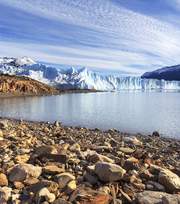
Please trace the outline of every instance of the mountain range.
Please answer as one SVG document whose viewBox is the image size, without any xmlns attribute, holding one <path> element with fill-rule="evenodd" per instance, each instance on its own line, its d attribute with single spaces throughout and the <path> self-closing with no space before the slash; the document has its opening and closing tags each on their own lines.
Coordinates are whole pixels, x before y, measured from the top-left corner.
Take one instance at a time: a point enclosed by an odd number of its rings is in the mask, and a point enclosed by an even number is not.
<svg viewBox="0 0 180 204">
<path fill-rule="evenodd" d="M 175 81 L 179 79 L 175 77 L 173 81 L 173 77 L 167 78 L 169 80 L 164 80 L 163 76 L 171 70 L 171 73 L 176 72 L 180 73 L 180 69 L 178 69 L 178 66 L 166 68 L 149 73 L 145 73 L 143 76 L 137 77 L 127 76 L 123 76 L 115 74 L 105 74 L 89 70 L 85 67 L 81 68 L 70 67 L 66 69 L 58 68 L 40 63 L 35 62 L 35 61 L 28 57 L 16 58 L 12 58 L 4 57 L 0 59 L 0 73 L 5 74 L 21 76 L 26 76 L 39 81 L 47 84 L 64 90 L 67 89 L 85 89 L 96 90 L 109 91 L 132 90 L 172 90 L 180 90 L 180 81 Z M 168 75 L 172 77 L 172 74 Z M 158 76 L 161 75 L 161 77 Z"/>
<path fill-rule="evenodd" d="M 174 66 L 166 67 L 159 69 L 156 70 L 151 72 L 147 72 L 142 75 L 142 78 L 146 78 L 157 79 L 161 80 L 162 79 L 171 81 L 175 80 L 176 81 L 180 81 L 180 65 L 176 65 Z"/>
</svg>

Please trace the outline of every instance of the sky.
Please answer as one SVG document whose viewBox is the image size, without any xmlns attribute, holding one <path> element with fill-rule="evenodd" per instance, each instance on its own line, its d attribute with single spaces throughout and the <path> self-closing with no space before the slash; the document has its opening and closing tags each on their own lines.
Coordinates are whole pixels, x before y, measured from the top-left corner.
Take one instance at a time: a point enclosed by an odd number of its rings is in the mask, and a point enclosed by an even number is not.
<svg viewBox="0 0 180 204">
<path fill-rule="evenodd" d="M 180 64 L 180 0 L 0 0 L 0 56 L 8 56 L 15 57 L 28 56 L 35 60 L 49 63 L 79 66 L 84 66 L 105 71 L 110 70 L 133 75 L 140 75 L 145 72 L 160 68 L 166 66 Z"/>
</svg>

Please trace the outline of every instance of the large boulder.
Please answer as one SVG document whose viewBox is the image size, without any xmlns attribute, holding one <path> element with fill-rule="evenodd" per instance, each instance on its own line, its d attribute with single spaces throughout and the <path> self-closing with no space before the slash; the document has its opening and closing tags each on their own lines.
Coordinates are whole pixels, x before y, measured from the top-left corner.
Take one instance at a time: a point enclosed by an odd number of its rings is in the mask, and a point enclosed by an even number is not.
<svg viewBox="0 0 180 204">
<path fill-rule="evenodd" d="M 180 177 L 174 173 L 169 170 L 163 169 L 162 169 L 159 174 L 159 183 L 163 185 L 167 190 L 167 191 L 171 192 L 180 191 Z"/>
<path fill-rule="evenodd" d="M 100 180 L 106 182 L 111 182 L 120 180 L 126 172 L 126 170 L 125 170 L 121 167 L 115 164 L 113 164 L 105 162 L 98 162 L 95 166 L 95 172 Z"/>
<path fill-rule="evenodd" d="M 33 166 L 32 164 L 19 164 L 15 166 L 10 170 L 9 175 L 9 180 L 12 182 L 19 181 L 23 181 L 28 178 L 31 177 L 37 178 L 41 175 L 42 171 L 42 168 L 37 166 Z"/>
</svg>

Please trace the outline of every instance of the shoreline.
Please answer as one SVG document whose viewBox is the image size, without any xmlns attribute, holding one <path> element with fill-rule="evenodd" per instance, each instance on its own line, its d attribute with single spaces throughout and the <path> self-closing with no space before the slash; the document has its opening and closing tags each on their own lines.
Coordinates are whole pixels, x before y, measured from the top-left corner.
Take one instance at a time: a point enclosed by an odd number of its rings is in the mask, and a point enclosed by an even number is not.
<svg viewBox="0 0 180 204">
<path fill-rule="evenodd" d="M 81 90 L 77 89 L 78 90 L 58 90 L 58 92 L 57 93 L 49 94 L 51 93 L 47 94 L 26 94 L 18 93 L 20 94 L 16 93 L 17 94 L 11 93 L 4 93 L 0 92 L 0 98 L 7 98 L 22 97 L 35 97 L 50 96 L 56 96 L 64 94 L 79 93 L 92 93 L 103 92 L 107 92 L 107 91 L 91 90 L 84 90 L 86 89 Z"/>
<path fill-rule="evenodd" d="M 91 128 L 83 126 L 76 126 L 66 125 L 61 122 L 56 120 L 52 122 L 52 121 L 31 120 L 20 118 L 6 117 L 0 116 L 0 121 L 2 120 L 6 120 L 17 123 L 24 122 L 26 123 L 39 124 L 54 125 L 55 122 L 58 122 L 61 126 L 63 128 L 81 129 L 85 129 L 91 131 L 96 131 L 104 133 L 111 132 L 117 132 L 115 133 L 125 136 L 123 137 L 127 136 L 131 137 L 132 136 L 136 136 L 141 138 L 146 137 L 152 137 L 153 133 L 153 132 L 157 132 L 160 135 L 157 137 L 165 140 L 180 141 L 180 138 L 173 137 L 167 136 L 164 135 L 159 133 L 158 131 L 152 130 L 152 132 L 151 134 L 147 134 L 139 132 L 133 133 L 126 131 L 121 131 L 117 129 L 113 128 L 107 129 L 96 128 L 98 127 Z"/>
<path fill-rule="evenodd" d="M 60 203 L 67 204 L 74 203 L 87 204 L 138 203 L 136 204 L 144 203 L 146 199 L 153 204 L 158 203 L 151 200 L 154 199 L 159 202 L 163 199 L 169 199 L 169 203 L 180 198 L 180 140 L 172 138 L 159 137 L 157 133 L 153 135 L 147 135 L 122 133 L 116 130 L 102 131 L 98 129 L 93 129 L 63 126 L 57 121 L 53 123 L 20 120 L 16 119 L 9 119 L 0 117 L 0 194 L 2 194 L 0 201 L 1 203 L 3 198 L 5 202 L 14 203 L 15 201 L 18 203 L 34 203 L 43 202 L 56 204 Z"/>
</svg>

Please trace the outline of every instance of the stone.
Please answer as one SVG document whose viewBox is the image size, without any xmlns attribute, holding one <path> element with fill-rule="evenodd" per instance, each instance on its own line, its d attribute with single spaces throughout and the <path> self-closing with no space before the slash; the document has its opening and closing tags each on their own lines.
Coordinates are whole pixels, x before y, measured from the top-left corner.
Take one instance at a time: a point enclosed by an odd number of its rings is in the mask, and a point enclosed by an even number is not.
<svg viewBox="0 0 180 204">
<path fill-rule="evenodd" d="M 134 136 L 131 137 L 124 137 L 123 140 L 124 142 L 132 144 L 139 146 L 143 145 L 141 144 L 143 143 Z"/>
<path fill-rule="evenodd" d="M 49 165 L 44 167 L 43 168 L 43 172 L 46 174 L 53 174 L 51 175 L 59 174 L 63 172 L 64 172 L 64 168 L 59 168 L 58 166 L 54 165 Z"/>
<path fill-rule="evenodd" d="M 45 154 L 47 155 L 42 155 L 40 159 L 43 159 L 44 158 L 54 162 L 57 162 L 65 164 L 66 163 L 68 159 L 66 154 Z"/>
<path fill-rule="evenodd" d="M 64 173 L 63 173 L 56 175 L 56 179 L 59 185 L 59 188 L 62 189 L 67 186 L 67 185 L 70 181 L 75 180 L 75 177 L 71 174 L 66 172 Z"/>
<path fill-rule="evenodd" d="M 180 204 L 180 195 L 174 195 L 168 194 L 170 195 L 163 196 L 162 199 L 162 203 L 165 204 Z"/>
<path fill-rule="evenodd" d="M 66 187 L 66 193 L 69 194 L 73 192 L 75 189 L 76 191 L 77 185 L 76 187 L 76 182 L 77 181 L 73 180 L 69 182 Z"/>
<path fill-rule="evenodd" d="M 152 136 L 156 137 L 160 137 L 160 135 L 158 131 L 154 131 L 152 134 Z"/>
<path fill-rule="evenodd" d="M 122 147 L 118 150 L 126 154 L 132 154 L 135 150 L 131 148 L 127 147 Z"/>
<path fill-rule="evenodd" d="M 24 184 L 22 182 L 16 181 L 14 183 L 15 188 L 18 189 L 23 189 L 24 188 Z"/>
<path fill-rule="evenodd" d="M 96 175 L 93 175 L 88 172 L 85 172 L 84 179 L 92 185 L 94 185 L 98 183 L 98 179 Z"/>
<path fill-rule="evenodd" d="M 100 180 L 105 182 L 109 182 L 118 181 L 118 180 L 122 179 L 122 178 L 126 172 L 127 171 L 122 168 L 122 167 L 115 164 L 113 164 L 105 162 L 98 162 L 95 166 L 95 172 Z"/>
<path fill-rule="evenodd" d="M 23 155 L 18 155 L 15 157 L 15 161 L 18 163 L 25 163 L 29 160 L 30 156 L 31 155 L 25 154 Z"/>
<path fill-rule="evenodd" d="M 6 120 L 0 120 L 0 129 L 7 129 L 8 127 L 8 121 Z"/>
<path fill-rule="evenodd" d="M 88 157 L 88 161 L 90 161 L 94 163 L 98 162 L 99 161 L 111 163 L 115 163 L 113 162 L 115 161 L 106 156 L 99 154 L 96 152 L 94 151 L 92 151 L 88 154 L 87 159 Z"/>
<path fill-rule="evenodd" d="M 135 169 L 138 170 L 138 168 L 139 160 L 133 157 L 129 157 L 131 158 L 128 158 L 125 162 L 123 166 L 124 169 L 128 171 L 131 170 Z"/>
<path fill-rule="evenodd" d="M 12 191 L 12 188 L 7 187 L 4 187 L 0 188 L 0 201 L 1 199 L 7 201 L 10 199 Z"/>
<path fill-rule="evenodd" d="M 153 190 L 165 192 L 165 187 L 157 182 L 153 181 L 149 181 L 148 180 L 147 185 L 152 185 L 153 186 Z"/>
<path fill-rule="evenodd" d="M 69 202 L 61 198 L 56 199 L 53 203 L 54 204 L 71 204 L 71 202 Z"/>
<path fill-rule="evenodd" d="M 49 154 L 57 154 L 58 153 L 56 148 L 53 146 L 49 145 L 45 145 L 43 146 L 37 147 L 34 152 L 34 154 L 38 157 L 43 156 Z"/>
<path fill-rule="evenodd" d="M 90 188 L 87 188 L 83 189 L 79 191 L 75 201 L 77 202 L 75 203 L 84 204 L 110 204 L 112 199 L 111 200 L 111 196 L 101 192 L 89 189 Z"/>
<path fill-rule="evenodd" d="M 135 203 L 140 204 L 179 204 L 180 200 L 180 195 L 174 194 L 174 195 L 163 192 L 155 191 L 145 191 L 141 193 L 136 193 L 135 196 Z"/>
<path fill-rule="evenodd" d="M 36 195 L 36 201 L 37 203 L 41 203 L 41 202 L 44 198 L 47 202 L 52 203 L 54 202 L 56 198 L 54 194 L 49 192 L 50 191 L 46 188 L 42 188 Z"/>
<path fill-rule="evenodd" d="M 168 190 L 166 191 L 171 192 L 180 191 L 180 177 L 174 173 L 169 170 L 164 169 L 160 171 L 159 176 L 159 183 L 163 185 Z"/>
<path fill-rule="evenodd" d="M 55 121 L 54 124 L 55 127 L 60 127 L 60 123 L 57 121 Z"/>
<path fill-rule="evenodd" d="M 35 184 L 39 182 L 39 179 L 38 178 L 34 178 L 30 177 L 32 178 L 27 178 L 26 181 L 25 179 L 23 183 L 26 185 L 31 185 Z"/>
<path fill-rule="evenodd" d="M 6 175 L 2 173 L 0 173 L 0 184 L 1 188 L 3 186 L 8 186 L 8 180 Z"/>
<path fill-rule="evenodd" d="M 70 145 L 70 149 L 69 147 L 70 151 L 76 152 L 80 152 L 81 150 L 81 148 L 79 144 L 78 143 L 74 143 L 71 147 Z"/>
<path fill-rule="evenodd" d="M 3 138 L 3 132 L 4 131 L 0 130 L 0 138 Z"/>
<path fill-rule="evenodd" d="M 111 191 L 109 187 L 107 186 L 102 186 L 97 190 L 108 195 L 112 192 Z"/>
<path fill-rule="evenodd" d="M 29 186 L 28 189 L 28 191 L 35 193 L 39 191 L 43 188 L 47 188 L 51 193 L 55 193 L 57 190 L 59 186 L 56 182 L 47 180 L 42 180 L 38 182 Z"/>
<path fill-rule="evenodd" d="M 11 182 L 18 181 L 23 181 L 29 177 L 32 177 L 37 178 L 41 175 L 42 171 L 42 168 L 37 166 L 33 166 L 32 164 L 19 164 L 15 166 L 10 170 L 9 175 L 9 179 Z"/>
</svg>

